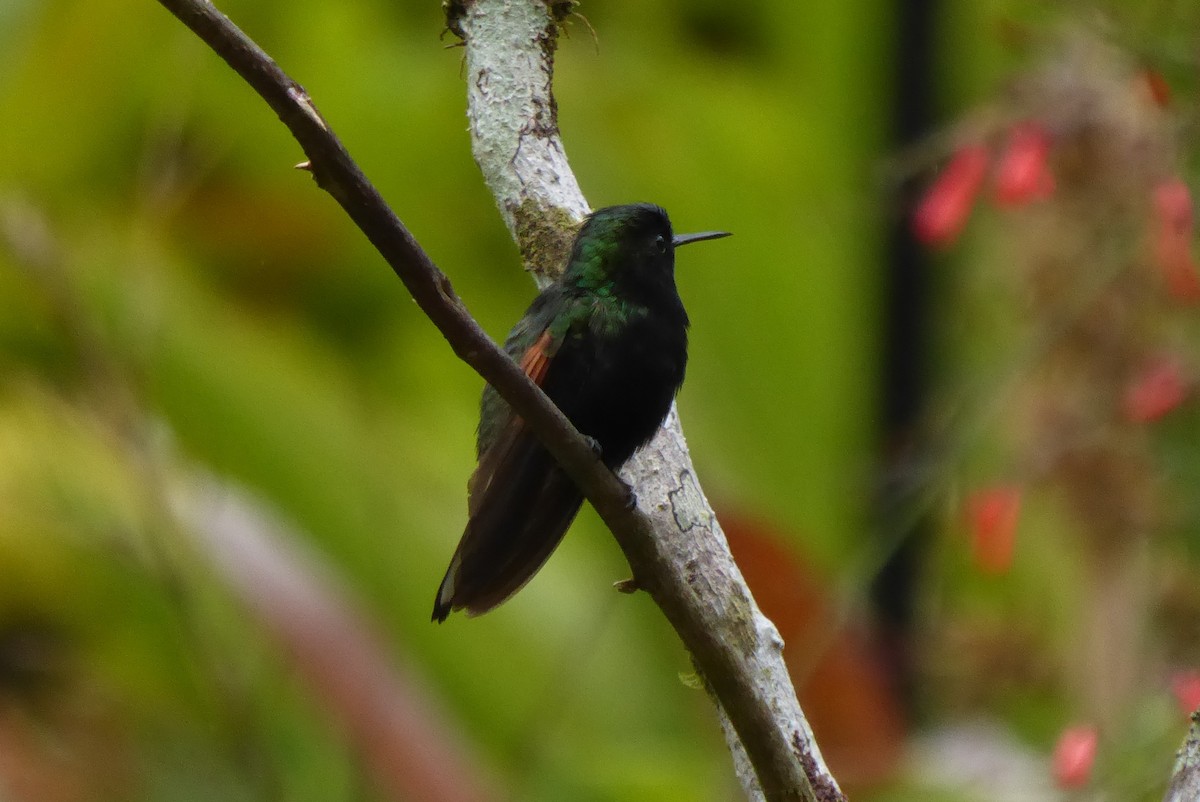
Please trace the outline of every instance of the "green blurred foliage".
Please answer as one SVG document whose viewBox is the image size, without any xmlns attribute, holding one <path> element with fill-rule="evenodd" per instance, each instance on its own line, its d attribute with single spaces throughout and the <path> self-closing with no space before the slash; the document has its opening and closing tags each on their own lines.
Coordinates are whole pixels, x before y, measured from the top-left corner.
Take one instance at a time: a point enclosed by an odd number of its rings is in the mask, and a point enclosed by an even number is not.
<svg viewBox="0 0 1200 802">
<path fill-rule="evenodd" d="M 463 525 L 480 380 L 459 362 L 351 223 L 295 164 L 303 154 L 264 104 L 183 26 L 150 0 L 0 1 L 0 204 L 48 221 L 20 228 L 31 252 L 0 248 L 0 630 L 32 631 L 72 668 L 41 670 L 115 733 L 112 756 L 73 770 L 99 769 L 95 799 L 375 799 L 358 762 L 261 632 L 179 536 L 164 503 L 161 475 L 182 459 L 256 491 L 313 540 L 466 734 L 521 800 L 720 800 L 737 793 L 708 699 L 678 679 L 692 667 L 648 599 L 618 597 L 609 587 L 628 567 L 590 510 L 545 569 L 518 597 L 483 620 L 428 624 L 432 596 Z M 731 229 L 736 238 L 682 254 L 677 279 L 693 322 L 690 373 L 679 402 L 686 432 L 709 497 L 772 519 L 806 557 L 831 572 L 864 550 L 876 436 L 883 162 L 888 146 L 893 3 L 616 1 L 582 6 L 558 52 L 556 88 L 568 156 L 593 206 L 648 199 L 668 207 L 678 230 Z M 460 50 L 447 46 L 438 2 L 224 2 L 217 4 L 309 91 L 326 118 L 488 331 L 500 339 L 534 293 L 469 154 Z M 1047 13 L 1000 1 L 949 5 L 941 34 L 948 108 L 988 93 L 1021 57 L 1002 36 L 1004 25 Z M 1000 603 L 1038 610 L 1063 558 L 1048 553 Z M 1027 729 L 1043 744 L 1052 740 L 1061 700 L 1043 693 Z"/>
</svg>

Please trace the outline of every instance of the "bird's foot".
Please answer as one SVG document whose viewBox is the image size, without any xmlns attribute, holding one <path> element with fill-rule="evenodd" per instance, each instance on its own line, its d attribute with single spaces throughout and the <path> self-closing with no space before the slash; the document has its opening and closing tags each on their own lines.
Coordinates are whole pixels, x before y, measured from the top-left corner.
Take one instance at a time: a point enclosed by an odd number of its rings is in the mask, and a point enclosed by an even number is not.
<svg viewBox="0 0 1200 802">
<path fill-rule="evenodd" d="M 638 499 L 636 491 L 633 485 L 627 482 L 618 475 L 618 479 L 624 487 L 625 491 L 625 505 L 627 510 L 633 510 L 637 508 L 638 504 Z"/>
<path fill-rule="evenodd" d="M 585 440 L 597 458 L 601 458 L 603 450 L 599 441 L 592 437 L 587 435 L 583 435 Z"/>
</svg>

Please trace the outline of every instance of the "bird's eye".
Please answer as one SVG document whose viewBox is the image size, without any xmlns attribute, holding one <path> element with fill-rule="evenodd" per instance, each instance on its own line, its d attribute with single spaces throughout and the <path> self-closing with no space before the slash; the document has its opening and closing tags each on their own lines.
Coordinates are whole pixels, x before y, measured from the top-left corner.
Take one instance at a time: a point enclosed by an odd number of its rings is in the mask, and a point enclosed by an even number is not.
<svg viewBox="0 0 1200 802">
<path fill-rule="evenodd" d="M 655 244 L 657 248 L 660 253 L 666 253 L 667 249 L 667 242 L 665 237 L 661 235 L 658 235 L 655 240 Z"/>
</svg>

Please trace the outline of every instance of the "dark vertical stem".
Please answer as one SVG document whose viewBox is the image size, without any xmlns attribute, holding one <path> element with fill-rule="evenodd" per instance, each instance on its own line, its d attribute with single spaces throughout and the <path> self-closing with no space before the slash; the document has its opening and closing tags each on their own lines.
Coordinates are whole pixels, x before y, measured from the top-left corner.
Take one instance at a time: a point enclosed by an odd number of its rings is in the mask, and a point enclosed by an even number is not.
<svg viewBox="0 0 1200 802">
<path fill-rule="evenodd" d="M 929 355 L 928 333 L 930 294 L 926 254 L 913 236 L 909 217 L 918 183 L 909 179 L 896 196 L 884 258 L 881 399 L 881 463 L 883 480 L 875 501 L 875 515 L 890 556 L 872 584 L 871 596 L 887 657 L 906 703 L 912 700 L 913 663 L 912 644 L 920 571 L 929 536 L 929 520 L 923 516 L 906 532 L 895 532 L 896 521 L 912 519 L 900 512 L 912 502 L 918 453 L 917 431 L 926 396 Z M 938 0 L 902 0 L 897 4 L 895 33 L 892 150 L 898 152 L 924 136 L 932 123 L 934 87 L 934 45 Z"/>
</svg>

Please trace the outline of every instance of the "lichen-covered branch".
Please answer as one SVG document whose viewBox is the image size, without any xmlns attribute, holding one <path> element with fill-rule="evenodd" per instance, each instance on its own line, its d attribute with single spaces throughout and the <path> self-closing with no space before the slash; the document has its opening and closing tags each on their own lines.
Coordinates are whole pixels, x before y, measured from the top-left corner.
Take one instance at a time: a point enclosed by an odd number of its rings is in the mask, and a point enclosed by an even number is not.
<svg viewBox="0 0 1200 802">
<path fill-rule="evenodd" d="M 1164 798 L 1164 802 L 1192 802 L 1200 798 L 1200 712 L 1194 712 L 1191 717 L 1191 724 L 1184 742 L 1177 754 L 1176 762 L 1169 786 Z"/>
<path fill-rule="evenodd" d="M 552 91 L 553 60 L 561 17 L 574 3 L 515 2 L 489 5 L 469 2 L 448 10 L 448 27 L 464 37 L 470 31 L 467 61 L 468 114 L 473 154 L 495 197 L 505 222 L 519 243 L 526 266 L 543 287 L 565 265 L 575 228 L 590 210 L 567 161 L 557 124 L 557 110 Z"/>
<path fill-rule="evenodd" d="M 725 537 L 697 481 L 677 415 L 673 409 L 660 433 L 621 471 L 635 488 L 640 507 L 653 523 L 653 532 L 613 530 L 630 563 L 638 586 L 650 593 L 679 634 L 714 697 L 745 790 L 750 798 L 835 800 L 844 798 L 820 756 L 782 658 L 783 643 L 775 627 L 759 610 L 730 553 Z M 540 278 L 561 266 L 576 223 L 589 208 L 567 162 L 558 129 L 552 85 L 554 52 L 561 22 L 574 4 L 541 0 L 469 0 L 448 5 L 448 27 L 464 39 L 467 49 L 468 116 L 474 155 L 529 268 Z"/>
</svg>

